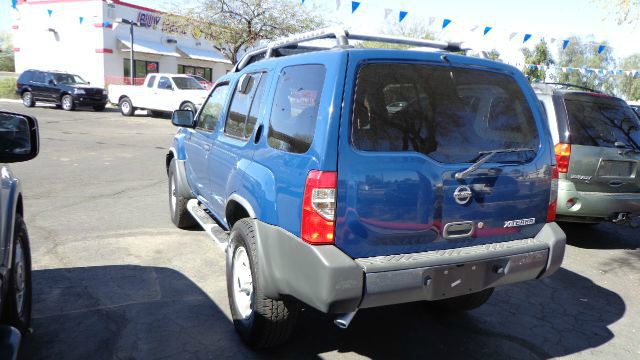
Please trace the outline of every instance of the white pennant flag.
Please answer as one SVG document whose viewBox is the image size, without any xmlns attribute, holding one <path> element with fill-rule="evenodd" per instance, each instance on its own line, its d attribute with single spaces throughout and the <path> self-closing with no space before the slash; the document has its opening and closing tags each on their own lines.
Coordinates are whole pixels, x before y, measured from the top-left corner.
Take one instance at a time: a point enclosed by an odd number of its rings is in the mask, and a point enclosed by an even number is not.
<svg viewBox="0 0 640 360">
<path fill-rule="evenodd" d="M 336 10 L 337 10 L 339 9 L 341 4 L 341 0 L 336 0 Z"/>
<path fill-rule="evenodd" d="M 384 10 L 385 12 L 384 19 L 386 20 L 392 12 L 392 9 L 388 8 Z"/>
<path fill-rule="evenodd" d="M 479 25 L 473 25 L 470 29 L 471 32 L 473 32 L 478 29 Z"/>
<path fill-rule="evenodd" d="M 555 43 L 557 39 L 555 38 L 551 38 L 550 40 L 551 44 L 554 44 Z"/>
<path fill-rule="evenodd" d="M 429 17 L 429 27 L 432 26 L 435 21 L 435 17 Z"/>
<path fill-rule="evenodd" d="M 509 40 L 511 40 L 518 34 L 515 32 L 513 33 L 511 33 L 509 37 Z"/>
</svg>

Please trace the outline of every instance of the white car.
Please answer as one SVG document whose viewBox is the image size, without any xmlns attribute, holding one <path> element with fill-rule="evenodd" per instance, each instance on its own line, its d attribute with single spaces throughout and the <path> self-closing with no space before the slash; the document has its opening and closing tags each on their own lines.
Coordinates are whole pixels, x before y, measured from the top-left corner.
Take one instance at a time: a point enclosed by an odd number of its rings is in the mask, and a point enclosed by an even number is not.
<svg viewBox="0 0 640 360">
<path fill-rule="evenodd" d="M 143 85 L 110 85 L 108 89 L 109 102 L 117 104 L 123 116 L 130 116 L 134 114 L 135 110 L 149 110 L 153 116 L 163 113 L 171 112 L 178 109 L 185 110 L 190 110 L 195 113 L 204 101 L 209 92 L 197 81 L 188 75 L 155 73 L 153 74 L 148 74 L 144 81 Z"/>
</svg>

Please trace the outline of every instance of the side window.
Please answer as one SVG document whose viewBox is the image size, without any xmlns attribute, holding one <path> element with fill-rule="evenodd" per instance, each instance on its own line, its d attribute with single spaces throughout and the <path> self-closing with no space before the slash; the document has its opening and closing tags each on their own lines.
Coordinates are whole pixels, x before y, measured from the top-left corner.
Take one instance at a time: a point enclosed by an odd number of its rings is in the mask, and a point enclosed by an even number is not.
<svg viewBox="0 0 640 360">
<path fill-rule="evenodd" d="M 44 73 L 37 71 L 39 72 L 35 72 L 32 77 L 32 81 L 36 83 L 44 83 L 45 81 L 44 77 L 45 79 Z"/>
<path fill-rule="evenodd" d="M 156 76 L 151 76 L 149 79 L 147 86 L 148 88 L 152 88 L 154 86 L 156 78 Z"/>
<path fill-rule="evenodd" d="M 246 74 L 245 77 L 240 79 L 236 87 L 227 117 L 224 132 L 231 136 L 246 139 L 249 137 L 255 125 L 257 115 L 259 112 L 259 108 L 266 81 L 261 81 L 266 77 L 261 73 Z"/>
<path fill-rule="evenodd" d="M 171 90 L 172 88 L 171 82 L 168 77 L 163 77 L 165 76 L 161 77 L 158 83 L 158 89 L 164 89 Z"/>
<path fill-rule="evenodd" d="M 292 153 L 303 153 L 307 151 L 312 143 L 322 90 L 324 83 L 326 70 L 323 65 L 299 65 L 288 67 L 283 69 L 278 80 L 273 104 L 271 112 L 271 121 L 269 126 L 268 143 L 273 148 Z"/>
<path fill-rule="evenodd" d="M 222 84 L 215 88 L 203 106 L 197 122 L 197 128 L 199 128 L 208 131 L 214 131 L 219 121 L 219 118 L 223 108 L 228 92 L 229 84 Z"/>
</svg>

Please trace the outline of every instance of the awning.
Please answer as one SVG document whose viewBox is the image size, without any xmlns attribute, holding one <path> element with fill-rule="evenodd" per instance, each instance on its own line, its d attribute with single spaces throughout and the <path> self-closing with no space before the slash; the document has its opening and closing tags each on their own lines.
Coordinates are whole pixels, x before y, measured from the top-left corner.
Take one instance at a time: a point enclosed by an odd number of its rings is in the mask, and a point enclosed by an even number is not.
<svg viewBox="0 0 640 360">
<path fill-rule="evenodd" d="M 192 59 L 208 61 L 231 64 L 231 62 L 224 57 L 220 52 L 214 50 L 210 50 L 191 48 L 178 45 L 178 51 L 188 57 Z"/>
<path fill-rule="evenodd" d="M 146 53 L 151 54 L 171 56 L 180 57 L 180 54 L 169 48 L 165 46 L 161 43 L 145 40 L 139 39 L 134 38 L 134 44 L 133 48 L 134 52 Z M 118 38 L 118 41 L 124 45 L 128 49 L 123 49 L 123 51 L 127 51 L 131 48 L 131 44 L 129 39 Z"/>
</svg>

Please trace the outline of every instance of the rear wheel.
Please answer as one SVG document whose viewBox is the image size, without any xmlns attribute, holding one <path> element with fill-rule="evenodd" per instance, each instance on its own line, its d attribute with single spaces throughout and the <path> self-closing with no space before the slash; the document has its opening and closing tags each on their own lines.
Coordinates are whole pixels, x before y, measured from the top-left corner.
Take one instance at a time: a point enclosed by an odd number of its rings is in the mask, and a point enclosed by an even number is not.
<svg viewBox="0 0 640 360">
<path fill-rule="evenodd" d="M 130 99 L 127 97 L 121 99 L 119 103 L 119 107 L 120 111 L 123 116 L 131 116 L 134 114 L 135 110 Z"/>
<path fill-rule="evenodd" d="M 32 296 L 31 271 L 31 261 L 29 241 L 26 226 L 20 214 L 17 214 L 14 232 L 12 264 L 9 275 L 9 288 L 7 294 L 7 298 L 3 300 L 4 305 L 3 310 L 3 322 L 18 329 L 23 333 L 28 330 L 31 320 Z"/>
<path fill-rule="evenodd" d="M 187 208 L 187 202 L 191 199 L 184 197 L 178 193 L 180 179 L 178 178 L 176 168 L 176 160 L 172 158 L 169 168 L 168 176 L 169 178 L 169 201 L 171 220 L 178 228 L 185 229 L 195 226 L 196 222 L 192 215 L 189 212 Z"/>
<path fill-rule="evenodd" d="M 31 107 L 35 106 L 35 101 L 33 97 L 33 94 L 29 91 L 25 91 L 22 95 L 22 101 L 24 106 L 27 107 Z"/>
<path fill-rule="evenodd" d="M 279 300 L 271 299 L 265 296 L 260 282 L 255 230 L 251 222 L 247 218 L 237 221 L 230 236 L 230 245 L 226 254 L 226 269 L 227 289 L 233 322 L 236 330 L 242 339 L 252 348 L 266 348 L 276 346 L 287 341 L 292 334 L 300 309 L 299 303 L 294 299 L 283 299 Z"/>
<path fill-rule="evenodd" d="M 71 111 L 75 109 L 75 105 L 72 96 L 67 94 L 62 97 L 61 102 L 62 109 L 66 111 Z"/>
<path fill-rule="evenodd" d="M 479 307 L 488 301 L 494 290 L 494 288 L 490 288 L 479 292 L 469 294 L 451 298 L 427 302 L 428 304 L 449 312 L 462 312 L 472 310 Z"/>
</svg>

